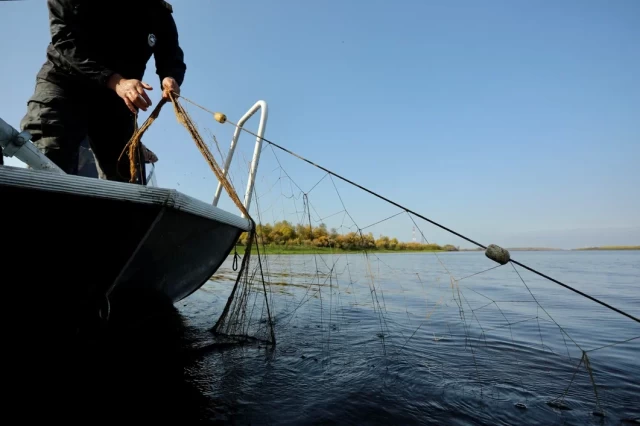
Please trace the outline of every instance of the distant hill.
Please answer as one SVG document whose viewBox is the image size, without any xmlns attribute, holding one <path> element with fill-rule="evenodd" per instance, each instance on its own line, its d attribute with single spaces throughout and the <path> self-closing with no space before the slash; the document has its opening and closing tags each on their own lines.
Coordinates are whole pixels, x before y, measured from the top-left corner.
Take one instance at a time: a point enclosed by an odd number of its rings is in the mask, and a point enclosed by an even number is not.
<svg viewBox="0 0 640 426">
<path fill-rule="evenodd" d="M 592 247 L 578 248 L 573 250 L 579 251 L 600 250 L 640 250 L 640 245 L 636 246 L 610 246 Z"/>
</svg>

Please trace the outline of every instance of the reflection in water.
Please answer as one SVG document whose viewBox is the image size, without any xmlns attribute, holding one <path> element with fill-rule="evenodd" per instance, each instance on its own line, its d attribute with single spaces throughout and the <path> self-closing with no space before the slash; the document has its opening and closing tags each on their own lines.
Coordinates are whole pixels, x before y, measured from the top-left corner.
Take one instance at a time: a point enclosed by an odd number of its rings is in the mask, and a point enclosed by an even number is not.
<svg viewBox="0 0 640 426">
<path fill-rule="evenodd" d="M 31 330 L 26 345 L 12 350 L 18 353 L 14 366 L 18 371 L 9 369 L 4 382 L 8 396 L 5 400 L 5 414 L 10 419 L 20 418 L 41 422 L 62 421 L 77 424 L 142 422 L 156 424 L 163 421 L 184 424 L 206 417 L 207 400 L 188 377 L 186 368 L 194 361 L 189 348 L 189 334 L 184 318 L 173 306 L 165 307 L 151 316 L 150 312 L 138 311 L 138 322 L 134 327 L 128 322 L 131 318 L 118 311 L 114 304 L 114 328 L 99 336 L 79 342 L 61 339 L 44 321 L 38 329 Z"/>
</svg>

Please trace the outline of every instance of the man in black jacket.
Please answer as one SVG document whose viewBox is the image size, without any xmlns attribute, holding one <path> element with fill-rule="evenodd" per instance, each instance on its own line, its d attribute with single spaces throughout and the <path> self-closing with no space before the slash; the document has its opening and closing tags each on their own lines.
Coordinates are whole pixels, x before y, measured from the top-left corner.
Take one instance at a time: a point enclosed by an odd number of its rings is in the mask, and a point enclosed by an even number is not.
<svg viewBox="0 0 640 426">
<path fill-rule="evenodd" d="M 150 85 L 141 81 L 149 59 L 153 54 L 162 89 L 162 98 L 168 98 L 170 92 L 179 93 L 186 69 L 171 5 L 163 0 L 47 0 L 52 40 L 47 48 L 47 58 L 37 75 L 34 93 L 28 102 L 27 112 L 21 122 L 22 129 L 31 132 L 33 143 L 50 159 L 67 173 L 78 174 L 78 156 L 80 144 L 87 136 L 101 172 L 108 180 L 129 181 L 129 163 L 126 153 L 118 160 L 126 144 L 134 133 L 137 109 L 147 110 L 152 104 L 146 91 L 153 89 Z"/>
</svg>

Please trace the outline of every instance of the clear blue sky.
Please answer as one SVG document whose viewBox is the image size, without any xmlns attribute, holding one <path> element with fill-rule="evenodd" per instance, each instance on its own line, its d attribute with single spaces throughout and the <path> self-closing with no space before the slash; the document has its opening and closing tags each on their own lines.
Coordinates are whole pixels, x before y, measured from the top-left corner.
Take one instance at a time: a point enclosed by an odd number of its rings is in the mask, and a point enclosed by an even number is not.
<svg viewBox="0 0 640 426">
<path fill-rule="evenodd" d="M 211 0 L 172 1 L 188 68 L 182 94 L 236 120 L 259 98 L 267 101 L 270 109 L 266 136 L 302 155 L 485 243 L 525 244 L 548 242 L 534 238 L 554 230 L 591 229 L 593 244 L 639 243 L 640 203 L 640 0 L 595 1 L 589 0 L 534 1 L 340 1 L 310 2 L 294 0 L 226 2 Z M 0 2 L 0 49 L 4 57 L 0 92 L 0 117 L 18 127 L 49 39 L 45 1 Z M 217 181 L 184 129 L 167 107 L 144 141 L 161 157 L 157 168 L 160 187 L 171 187 L 209 202 Z M 345 204 L 360 227 L 398 211 L 340 184 Z M 342 209 L 327 179 L 310 194 L 310 201 L 322 217 Z M 305 164 L 278 153 L 288 173 L 307 191 L 322 175 Z M 258 191 L 270 190 L 276 165 L 271 149 L 264 149 Z M 405 216 L 373 230 L 410 240 L 412 224 Z M 228 147 L 232 130 L 194 112 L 199 124 L 215 132 L 224 150 Z M 440 243 L 464 244 L 424 224 L 427 237 Z M 152 100 L 159 100 L 158 82 L 152 58 L 145 78 L 154 88 Z M 244 154 L 250 159 L 254 139 L 246 135 L 241 141 Z M 554 245 L 574 246 L 577 240 L 568 238 Z M 618 230 L 615 238 L 604 228 L 636 228 Z M 247 127 L 256 130 L 258 121 L 254 118 Z M 266 195 L 259 207 L 268 208 Z M 238 182 L 246 177 L 238 171 Z"/>
</svg>

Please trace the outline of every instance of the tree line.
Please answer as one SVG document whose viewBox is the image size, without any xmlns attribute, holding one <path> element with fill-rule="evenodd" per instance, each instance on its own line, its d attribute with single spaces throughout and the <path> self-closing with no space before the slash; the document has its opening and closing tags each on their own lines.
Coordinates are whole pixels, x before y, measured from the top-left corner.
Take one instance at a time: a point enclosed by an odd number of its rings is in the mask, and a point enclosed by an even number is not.
<svg viewBox="0 0 640 426">
<path fill-rule="evenodd" d="M 311 247 L 326 248 L 330 247 L 345 250 L 386 250 L 409 251 L 456 251 L 460 249 L 452 245 L 425 244 L 417 242 L 401 242 L 394 238 L 382 236 L 376 239 L 372 233 L 351 232 L 340 235 L 335 228 L 328 230 L 324 223 L 314 226 L 300 224 L 294 225 L 286 220 L 270 224 L 258 224 L 256 228 L 259 245 L 290 247 Z M 239 239 L 239 245 L 247 245 L 248 235 L 245 231 Z"/>
</svg>

